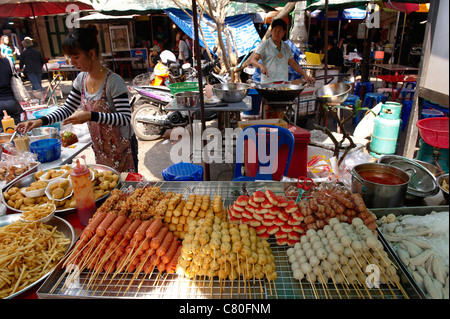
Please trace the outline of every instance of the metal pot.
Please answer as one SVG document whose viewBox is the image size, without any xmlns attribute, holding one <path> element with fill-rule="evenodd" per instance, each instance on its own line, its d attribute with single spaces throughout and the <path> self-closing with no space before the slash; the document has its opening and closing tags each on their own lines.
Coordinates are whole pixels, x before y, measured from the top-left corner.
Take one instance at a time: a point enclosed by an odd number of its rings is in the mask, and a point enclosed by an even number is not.
<svg viewBox="0 0 450 319">
<path fill-rule="evenodd" d="M 30 143 L 34 141 L 39 140 L 53 138 L 60 138 L 58 129 L 53 127 L 39 127 L 41 128 L 36 128 L 30 131 L 28 134 L 30 141 Z"/>
<path fill-rule="evenodd" d="M 410 176 L 404 171 L 398 168 L 384 164 L 378 163 L 363 163 L 355 166 L 350 172 L 352 176 L 352 192 L 361 194 L 365 203 L 368 208 L 386 208 L 399 207 L 403 206 L 410 179 Z M 394 185 L 383 184 L 379 182 L 374 182 L 377 180 L 381 181 L 385 180 L 392 183 L 395 178 L 399 181 Z M 372 176 L 377 178 L 370 178 L 367 176 Z"/>
<path fill-rule="evenodd" d="M 413 160 L 401 156 L 395 155 L 386 155 L 379 158 L 376 162 L 385 164 L 407 171 L 412 170 L 416 173 L 411 178 L 408 188 L 407 192 L 406 199 L 411 200 L 415 200 L 433 196 L 439 192 L 438 184 L 436 181 L 435 175 L 422 165 Z"/>
<path fill-rule="evenodd" d="M 221 100 L 225 102 L 232 103 L 236 103 L 242 101 L 247 95 L 250 88 L 249 84 L 237 83 L 220 83 L 213 85 L 213 93 Z"/>
<path fill-rule="evenodd" d="M 187 108 L 191 107 L 195 107 L 199 105 L 199 92 L 193 91 L 188 91 L 186 92 L 180 92 L 175 94 L 175 97 L 177 105 L 181 107 L 187 107 Z"/>
<path fill-rule="evenodd" d="M 270 83 L 268 84 L 258 84 L 254 87 L 260 95 L 269 101 L 289 101 L 293 100 L 298 97 L 305 88 L 304 86 L 291 84 L 283 84 L 285 83 L 277 84 Z"/>
</svg>

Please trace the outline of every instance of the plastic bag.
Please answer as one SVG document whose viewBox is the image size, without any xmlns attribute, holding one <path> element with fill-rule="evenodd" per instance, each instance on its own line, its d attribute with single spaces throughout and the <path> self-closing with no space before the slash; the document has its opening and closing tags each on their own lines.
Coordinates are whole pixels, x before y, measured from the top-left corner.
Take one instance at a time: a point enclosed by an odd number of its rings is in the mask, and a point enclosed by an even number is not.
<svg viewBox="0 0 450 319">
<path fill-rule="evenodd" d="M 352 175 L 348 171 L 352 169 L 357 165 L 369 162 L 373 159 L 372 156 L 362 151 L 356 151 L 351 153 L 347 154 L 340 166 L 338 167 L 338 171 L 339 181 L 343 183 L 347 188 L 351 189 L 352 179 Z"/>
<path fill-rule="evenodd" d="M 374 125 L 374 121 L 376 117 L 376 116 L 381 110 L 383 103 L 380 103 L 370 110 L 372 111 L 363 117 L 356 127 L 353 134 L 354 137 L 363 138 L 371 137 L 373 132 Z"/>
<path fill-rule="evenodd" d="M 330 159 L 326 159 L 325 155 L 312 155 L 309 159 L 307 165 L 307 176 L 317 182 L 327 181 L 331 180 L 335 180 L 337 177 L 334 172 L 337 171 L 333 167 L 333 162 L 334 157 Z"/>
</svg>

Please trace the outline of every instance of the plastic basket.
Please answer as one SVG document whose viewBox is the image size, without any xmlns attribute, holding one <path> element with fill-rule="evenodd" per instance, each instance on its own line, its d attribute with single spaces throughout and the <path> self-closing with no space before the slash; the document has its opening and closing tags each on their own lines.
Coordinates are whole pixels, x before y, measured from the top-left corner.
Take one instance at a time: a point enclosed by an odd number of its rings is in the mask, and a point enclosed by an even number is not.
<svg viewBox="0 0 450 319">
<path fill-rule="evenodd" d="M 58 106 L 53 106 L 51 107 L 34 112 L 33 111 L 33 116 L 37 119 L 41 118 L 41 117 L 49 114 L 58 109 Z M 60 130 L 61 122 L 56 122 L 58 123 L 55 123 L 44 126 L 42 127 L 53 127 L 58 129 L 59 130 Z"/>
<path fill-rule="evenodd" d="M 174 95 L 177 93 L 181 92 L 194 91 L 198 91 L 198 82 L 181 82 L 179 83 L 175 83 L 169 84 L 169 88 L 172 94 Z"/>
<path fill-rule="evenodd" d="M 438 118 L 431 118 L 423 119 L 417 122 L 417 127 L 419 128 L 419 132 L 424 142 L 434 147 L 448 149 L 449 147 L 449 118 L 445 117 L 440 117 Z"/>
<path fill-rule="evenodd" d="M 36 154 L 38 161 L 42 163 L 49 162 L 59 159 L 61 155 L 61 141 L 57 139 L 43 139 L 35 141 L 30 144 L 30 152 Z"/>
</svg>

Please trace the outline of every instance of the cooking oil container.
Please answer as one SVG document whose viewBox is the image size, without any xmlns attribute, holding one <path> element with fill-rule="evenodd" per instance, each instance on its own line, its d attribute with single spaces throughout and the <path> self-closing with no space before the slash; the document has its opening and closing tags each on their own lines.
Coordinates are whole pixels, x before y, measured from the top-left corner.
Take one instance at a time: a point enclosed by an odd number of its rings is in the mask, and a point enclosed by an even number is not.
<svg viewBox="0 0 450 319">
<path fill-rule="evenodd" d="M 370 144 L 371 155 L 375 157 L 379 157 L 383 155 L 388 155 L 395 154 L 399 134 L 401 125 L 401 114 L 402 106 L 400 103 L 392 102 L 384 103 L 379 114 L 374 121 L 374 126 L 371 143 Z"/>
</svg>

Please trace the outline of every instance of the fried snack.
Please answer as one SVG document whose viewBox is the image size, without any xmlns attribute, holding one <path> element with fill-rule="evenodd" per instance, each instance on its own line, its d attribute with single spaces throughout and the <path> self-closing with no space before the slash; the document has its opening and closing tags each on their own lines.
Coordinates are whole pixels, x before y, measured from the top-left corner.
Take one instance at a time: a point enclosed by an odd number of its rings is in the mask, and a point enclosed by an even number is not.
<svg viewBox="0 0 450 319">
<path fill-rule="evenodd" d="M 63 233 L 57 230 L 56 227 L 39 223 L 26 223 L 19 221 L 0 228 L 0 298 L 5 298 L 25 288 L 39 279 L 53 269 L 56 264 L 61 260 L 64 255 L 68 245 L 70 244 L 70 239 L 66 238 Z"/>
<path fill-rule="evenodd" d="M 42 189 L 47 187 L 48 183 L 44 181 L 38 181 L 30 184 L 31 185 L 24 190 L 27 191 L 32 191 Z"/>
<path fill-rule="evenodd" d="M 47 203 L 47 204 L 36 206 L 27 207 L 23 213 L 22 212 L 21 219 L 31 222 L 37 221 L 49 215 L 54 210 L 54 206 L 50 203 Z"/>
</svg>

